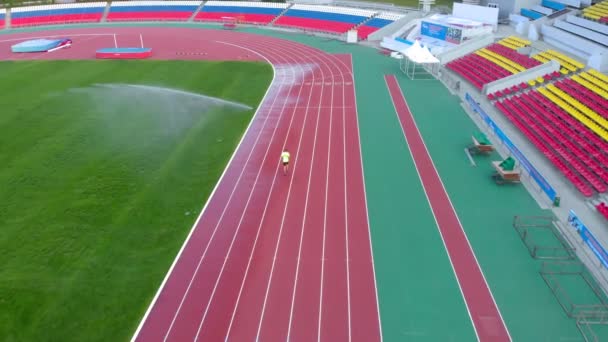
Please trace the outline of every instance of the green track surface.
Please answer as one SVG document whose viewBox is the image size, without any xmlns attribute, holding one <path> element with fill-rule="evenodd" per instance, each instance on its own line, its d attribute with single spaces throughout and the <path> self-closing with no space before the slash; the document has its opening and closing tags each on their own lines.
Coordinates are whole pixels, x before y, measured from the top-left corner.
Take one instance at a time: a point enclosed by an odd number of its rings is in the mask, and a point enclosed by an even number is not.
<svg viewBox="0 0 608 342">
<path fill-rule="evenodd" d="M 140 93 L 129 101 L 115 93 L 88 87 L 97 83 L 124 83 L 152 85 L 185 90 L 240 102 L 256 108 L 273 76 L 271 67 L 262 63 L 158 61 L 55 61 L 51 62 L 0 62 L 0 104 L 0 228 L 0 339 L 4 341 L 122 341 L 130 337 L 242 135 L 255 110 L 239 111 L 218 107 L 203 113 L 178 103 L 162 103 L 173 100 L 171 96 Z"/>
<path fill-rule="evenodd" d="M 373 49 L 320 38 L 265 30 L 244 28 L 240 31 L 267 35 L 308 44 L 330 53 L 351 53 L 353 57 L 363 159 L 384 341 L 475 341 L 475 334 L 429 206 L 424 194 L 383 79 L 385 74 L 396 74 L 419 128 L 463 226 L 514 341 L 583 341 L 582 337 L 573 320 L 568 318 L 539 274 L 541 262 L 531 258 L 526 248 L 512 226 L 513 215 L 547 215 L 528 194 L 523 186 L 497 186 L 490 180 L 490 161 L 501 159 L 498 155 L 476 158 L 477 167 L 472 167 L 463 151 L 477 128 L 460 106 L 460 100 L 451 94 L 437 81 L 411 81 L 401 75 L 396 61 L 379 54 Z M 581 281 L 565 279 L 565 284 L 587 300 L 588 290 Z M 595 329 L 601 339 L 608 340 L 608 329 Z M 217 28 L 212 25 L 192 25 L 168 24 L 174 26 Z"/>
<path fill-rule="evenodd" d="M 330 53 L 351 53 L 353 57 L 358 109 L 367 195 L 383 331 L 385 341 L 475 341 L 474 331 L 429 206 L 417 175 L 384 81 L 384 74 L 397 74 L 402 89 L 422 135 L 462 224 L 514 341 L 584 341 L 573 319 L 568 318 L 540 275 L 541 262 L 533 259 L 512 226 L 514 215 L 552 215 L 540 208 L 523 186 L 498 186 L 489 178 L 493 171 L 489 161 L 502 159 L 497 155 L 476 158 L 477 167 L 472 167 L 464 151 L 477 127 L 461 107 L 459 98 L 453 95 L 438 81 L 410 81 L 399 69 L 398 62 L 369 48 L 309 37 L 257 30 L 252 31 L 309 44 Z M 566 280 L 570 290 L 588 294 L 588 287 L 578 278 L 570 278 Z M 608 340 L 608 329 L 595 329 L 599 336 Z"/>
</svg>

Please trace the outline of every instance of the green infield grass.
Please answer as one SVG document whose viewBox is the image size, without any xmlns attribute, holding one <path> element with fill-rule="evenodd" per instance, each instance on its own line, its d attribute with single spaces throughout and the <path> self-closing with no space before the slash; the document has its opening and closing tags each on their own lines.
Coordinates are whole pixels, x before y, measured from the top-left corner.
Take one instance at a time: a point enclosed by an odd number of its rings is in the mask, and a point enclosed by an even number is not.
<svg viewBox="0 0 608 342">
<path fill-rule="evenodd" d="M 271 66 L 262 63 L 177 61 L 36 61 L 0 63 L 0 280 L 0 341 L 126 341 L 130 338 L 240 139 L 272 78 Z M 247 105 L 250 109 L 212 105 L 209 99 L 196 94 L 217 97 Z"/>
</svg>

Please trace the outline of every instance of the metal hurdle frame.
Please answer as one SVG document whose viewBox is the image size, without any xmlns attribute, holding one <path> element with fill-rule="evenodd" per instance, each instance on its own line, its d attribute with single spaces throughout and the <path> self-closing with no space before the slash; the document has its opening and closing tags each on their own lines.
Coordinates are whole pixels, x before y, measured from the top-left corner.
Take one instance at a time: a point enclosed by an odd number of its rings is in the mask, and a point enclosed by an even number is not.
<svg viewBox="0 0 608 342">
<path fill-rule="evenodd" d="M 586 268 L 584 264 L 579 261 L 544 261 L 541 267 L 540 274 L 551 290 L 567 315 L 571 318 L 581 318 L 588 321 L 598 317 L 604 317 L 608 315 L 608 299 L 599 286 L 593 277 Z M 579 277 L 585 282 L 598 300 L 598 302 L 590 304 L 586 304 L 574 303 L 571 297 L 558 279 L 560 276 Z M 607 324 L 608 320 L 604 320 Z"/>
<path fill-rule="evenodd" d="M 513 221 L 513 226 L 532 257 L 536 259 L 553 260 L 574 260 L 576 250 L 573 243 L 569 240 L 567 236 L 563 236 L 557 229 L 554 223 L 554 218 L 547 216 L 514 216 Z M 544 246 L 536 242 L 532 235 L 532 231 L 543 231 L 547 234 L 551 234 L 560 244 L 557 246 Z"/>
</svg>

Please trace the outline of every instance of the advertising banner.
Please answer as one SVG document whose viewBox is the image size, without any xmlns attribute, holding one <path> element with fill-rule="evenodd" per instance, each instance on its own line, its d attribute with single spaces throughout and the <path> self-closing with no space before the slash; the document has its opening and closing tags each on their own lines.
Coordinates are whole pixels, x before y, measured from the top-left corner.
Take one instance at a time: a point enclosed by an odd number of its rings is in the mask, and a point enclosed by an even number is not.
<svg viewBox="0 0 608 342">
<path fill-rule="evenodd" d="M 494 132 L 505 145 L 519 163 L 535 181 L 552 202 L 556 200 L 556 192 L 544 178 L 532 165 L 527 159 L 496 124 L 481 108 L 473 98 L 466 92 L 465 98 L 473 111 L 479 114 L 487 125 L 491 127 Z"/>
<path fill-rule="evenodd" d="M 608 268 L 608 254 L 604 248 L 597 240 L 578 217 L 573 210 L 569 210 L 568 223 L 574 228 L 575 228 L 580 235 L 583 241 L 586 243 L 596 256 L 603 266 Z"/>
</svg>

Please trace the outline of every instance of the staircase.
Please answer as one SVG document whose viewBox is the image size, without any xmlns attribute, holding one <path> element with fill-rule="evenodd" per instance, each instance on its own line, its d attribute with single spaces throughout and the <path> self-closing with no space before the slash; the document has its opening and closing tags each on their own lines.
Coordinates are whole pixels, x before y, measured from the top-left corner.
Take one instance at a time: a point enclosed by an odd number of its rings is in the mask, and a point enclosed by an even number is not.
<svg viewBox="0 0 608 342">
<path fill-rule="evenodd" d="M 373 15 L 366 19 L 362 22 L 354 26 L 352 29 L 357 29 L 359 27 L 364 25 L 371 20 L 381 14 L 379 13 L 381 12 L 377 12 L 373 14 Z"/>
<path fill-rule="evenodd" d="M 273 26 L 275 22 L 287 12 L 294 4 L 293 3 L 289 3 L 291 4 L 288 4 L 287 8 L 286 8 L 274 18 L 273 19 L 268 25 L 269 26 Z"/>
<path fill-rule="evenodd" d="M 103 14 L 101 19 L 100 22 L 106 22 L 106 19 L 110 11 L 111 5 L 111 1 L 108 1 L 106 5 L 106 7 Z"/>
<path fill-rule="evenodd" d="M 196 9 L 192 15 L 187 21 L 189 22 L 193 22 L 195 18 L 205 5 L 206 1 L 202 1 L 198 8 Z"/>
</svg>

